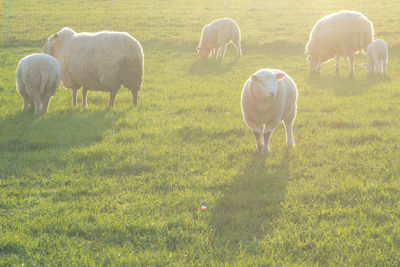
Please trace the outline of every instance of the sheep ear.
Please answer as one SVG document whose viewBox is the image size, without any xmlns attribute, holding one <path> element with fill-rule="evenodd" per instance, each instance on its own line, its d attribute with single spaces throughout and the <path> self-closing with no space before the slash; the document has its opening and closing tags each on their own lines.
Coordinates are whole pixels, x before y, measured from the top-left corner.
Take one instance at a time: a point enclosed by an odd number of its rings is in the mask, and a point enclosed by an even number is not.
<svg viewBox="0 0 400 267">
<path fill-rule="evenodd" d="M 54 38 L 58 38 L 59 34 L 58 36 L 58 33 L 56 33 L 52 36 L 54 36 Z"/>
<path fill-rule="evenodd" d="M 259 81 L 259 80 L 257 76 L 255 75 L 257 74 L 253 74 L 251 77 L 252 81 L 260 82 Z"/>
<path fill-rule="evenodd" d="M 279 72 L 280 73 L 276 74 L 276 79 L 279 80 L 283 79 L 286 75 L 285 73 Z"/>
</svg>

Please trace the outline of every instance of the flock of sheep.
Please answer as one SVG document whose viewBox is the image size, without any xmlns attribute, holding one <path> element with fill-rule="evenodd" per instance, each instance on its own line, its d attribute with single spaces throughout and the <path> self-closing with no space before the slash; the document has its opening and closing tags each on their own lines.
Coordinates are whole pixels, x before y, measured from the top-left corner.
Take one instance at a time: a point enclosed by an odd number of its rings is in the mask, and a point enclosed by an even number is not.
<svg viewBox="0 0 400 267">
<path fill-rule="evenodd" d="M 64 86 L 73 90 L 72 103 L 76 106 L 78 89 L 82 88 L 82 106 L 86 106 L 88 90 L 110 92 L 109 106 L 113 107 L 117 92 L 122 84 L 132 92 L 134 106 L 137 105 L 138 92 L 142 84 L 144 58 L 143 49 L 139 42 L 126 32 L 77 33 L 66 27 L 60 31 L 49 37 L 43 49 L 44 53 L 33 54 L 25 57 L 18 64 L 16 75 L 17 89 L 23 100 L 23 113 L 27 110 L 29 104 L 35 107 L 35 116 L 47 112 L 50 98 L 54 95 L 61 79 Z M 361 13 L 353 11 L 342 11 L 322 17 L 314 26 L 310 34 L 310 38 L 306 46 L 306 52 L 312 73 L 319 73 L 321 65 L 336 57 L 336 73 L 339 73 L 340 57 L 348 57 L 350 65 L 349 72 L 352 77 L 354 65 L 353 55 L 362 49 L 366 54 L 367 61 L 366 65 L 369 75 L 376 68 L 379 75 L 385 75 L 387 66 L 388 50 L 386 43 L 382 40 L 373 40 L 374 32 L 372 23 Z M 263 154 L 269 154 L 269 140 L 272 132 L 282 120 L 286 130 L 286 139 L 288 148 L 295 145 L 293 134 L 293 122 L 296 116 L 298 91 L 295 82 L 283 71 L 276 69 L 261 69 L 254 73 L 246 82 L 242 90 L 241 104 L 244 121 L 251 128 L 256 139 L 257 150 Z M 205 57 L 218 57 L 223 58 L 228 44 L 232 43 L 236 46 L 237 55 L 241 57 L 241 37 L 239 28 L 236 22 L 228 18 L 222 18 L 205 25 L 202 30 L 198 51 L 199 55 Z"/>
</svg>

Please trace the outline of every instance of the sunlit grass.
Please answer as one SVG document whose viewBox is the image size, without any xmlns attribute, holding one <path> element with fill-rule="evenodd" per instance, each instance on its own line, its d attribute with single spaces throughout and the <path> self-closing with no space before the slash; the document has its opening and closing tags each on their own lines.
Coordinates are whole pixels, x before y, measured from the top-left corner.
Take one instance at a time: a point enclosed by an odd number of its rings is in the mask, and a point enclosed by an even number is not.
<svg viewBox="0 0 400 267">
<path fill-rule="evenodd" d="M 387 79 L 368 78 L 361 67 L 356 67 L 354 79 L 348 79 L 347 62 L 343 61 L 341 78 L 334 75 L 334 62 L 325 65 L 320 78 L 311 80 L 303 51 L 311 26 L 321 15 L 340 9 L 364 9 L 363 1 L 299 1 L 274 2 L 256 1 L 203 2 L 178 1 L 173 5 L 167 1 L 114 1 L 113 30 L 127 30 L 142 43 L 145 53 L 145 76 L 138 107 L 134 109 L 129 91 L 121 87 L 114 109 L 107 108 L 109 94 L 89 91 L 87 108 L 71 107 L 71 91 L 60 86 L 50 104 L 49 114 L 35 119 L 33 114 L 21 114 L 22 100 L 15 89 L 15 70 L 19 59 L 28 54 L 40 51 L 45 39 L 66 25 L 85 31 L 105 29 L 109 24 L 108 1 L 70 2 L 71 10 L 62 12 L 65 1 L 57 1 L 37 12 L 26 8 L 27 14 L 48 14 L 43 33 L 24 38 L 24 32 L 14 31 L 13 46 L 1 49 L 0 61 L 0 265 L 160 265 L 340 265 L 398 265 L 400 257 L 400 167 L 399 132 L 400 64 L 396 48 L 400 43 L 398 32 L 400 5 L 394 1 L 367 2 L 367 15 L 374 23 L 377 36 L 389 42 L 390 56 Z M 294 124 L 296 147 L 290 151 L 285 150 L 284 128 L 280 126 L 272 135 L 270 156 L 264 159 L 255 153 L 255 139 L 241 118 L 240 97 L 243 84 L 252 73 L 263 67 L 281 68 L 294 78 L 299 89 L 298 114 Z M 237 20 L 242 31 L 243 56 L 237 60 L 234 48 L 230 47 L 223 62 L 202 62 L 195 53 L 201 27 L 212 19 L 227 15 Z M 364 62 L 363 55 L 357 55 L 356 63 Z M 80 3 L 86 7 L 72 12 Z M 205 211 L 199 210 L 202 203 L 209 208 Z M 14 1 L 15 5 L 25 3 L 30 1 Z"/>
</svg>

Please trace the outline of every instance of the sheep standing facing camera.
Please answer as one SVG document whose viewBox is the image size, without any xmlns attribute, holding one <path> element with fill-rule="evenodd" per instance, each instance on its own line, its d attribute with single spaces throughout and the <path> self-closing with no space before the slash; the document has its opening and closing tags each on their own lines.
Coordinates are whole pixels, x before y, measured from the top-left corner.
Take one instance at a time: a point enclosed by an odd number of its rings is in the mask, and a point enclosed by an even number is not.
<svg viewBox="0 0 400 267">
<path fill-rule="evenodd" d="M 297 105 L 296 105 L 298 93 L 296 85 L 292 78 L 283 71 L 274 69 L 261 69 L 251 76 L 246 82 L 243 89 L 241 99 L 242 114 L 245 122 L 252 130 L 257 142 L 256 146 L 257 150 L 263 154 L 269 154 L 269 141 L 272 132 L 282 120 L 286 130 L 286 143 L 289 148 L 295 145 L 293 134 L 293 124 L 296 114 Z"/>
<path fill-rule="evenodd" d="M 224 58 L 225 53 L 227 45 L 231 42 L 235 45 L 238 56 L 241 56 L 241 39 L 239 27 L 235 21 L 229 18 L 223 18 L 212 21 L 210 24 L 205 25 L 202 30 L 198 51 L 199 55 L 203 57 L 208 57 L 211 52 L 211 56 L 215 58 L 218 53 L 220 58 Z"/>
<path fill-rule="evenodd" d="M 366 65 L 368 74 L 370 74 L 374 72 L 374 66 L 376 69 L 379 76 L 385 75 L 387 70 L 388 52 L 388 47 L 385 41 L 383 40 L 375 40 L 368 45 L 366 53 L 367 63 Z"/>
<path fill-rule="evenodd" d="M 29 104 L 34 105 L 35 115 L 39 115 L 48 111 L 48 106 L 51 98 L 57 90 L 61 77 L 60 66 L 56 59 L 49 55 L 40 53 L 27 56 L 21 59 L 17 67 L 16 76 L 17 91 L 23 98 L 23 107 L 22 111 L 26 112 Z"/>
</svg>

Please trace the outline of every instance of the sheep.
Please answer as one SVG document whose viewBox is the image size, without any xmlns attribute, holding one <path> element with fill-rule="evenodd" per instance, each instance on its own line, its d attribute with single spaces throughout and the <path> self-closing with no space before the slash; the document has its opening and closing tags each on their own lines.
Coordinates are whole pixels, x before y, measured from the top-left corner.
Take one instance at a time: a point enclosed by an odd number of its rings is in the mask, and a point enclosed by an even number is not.
<svg viewBox="0 0 400 267">
<path fill-rule="evenodd" d="M 29 55 L 21 59 L 18 64 L 16 72 L 16 80 L 17 90 L 23 99 L 23 105 L 22 112 L 26 112 L 29 104 L 34 105 L 35 113 L 36 116 L 48 112 L 48 108 L 50 99 L 55 93 L 59 85 L 61 77 L 61 72 L 59 62 L 53 57 L 43 53 L 37 53 L 35 54 Z"/>
<path fill-rule="evenodd" d="M 383 76 L 381 75 L 386 75 L 388 56 L 388 47 L 385 41 L 383 40 L 374 40 L 374 41 L 370 43 L 367 47 L 366 52 L 367 63 L 366 65 L 368 74 L 372 74 L 374 71 L 374 65 L 376 69 L 378 74 L 378 75 Z"/>
<path fill-rule="evenodd" d="M 204 26 L 202 30 L 198 51 L 199 55 L 205 58 L 210 56 L 210 52 L 213 58 L 216 58 L 218 54 L 221 59 L 224 58 L 225 53 L 227 45 L 232 42 L 236 49 L 238 57 L 242 55 L 241 48 L 241 37 L 239 28 L 236 22 L 229 18 L 221 18 L 211 22 L 211 23 Z"/>
<path fill-rule="evenodd" d="M 256 149 L 263 154 L 268 154 L 270 149 L 269 146 L 269 141 L 273 131 L 282 120 L 286 130 L 286 143 L 289 148 L 295 145 L 293 134 L 293 123 L 296 115 L 297 105 L 296 103 L 298 94 L 296 85 L 292 78 L 283 71 L 276 69 L 261 69 L 252 75 L 246 82 L 243 88 L 241 99 L 241 105 L 243 118 L 245 122 L 251 129 L 256 139 Z"/>
<path fill-rule="evenodd" d="M 143 74 L 143 65 L 144 57 L 142 47 L 139 42 L 126 32 L 110 32 L 106 31 L 94 33 L 77 33 L 71 29 L 65 27 L 59 32 L 49 37 L 47 42 L 43 48 L 44 52 L 53 56 L 59 61 L 61 68 L 61 77 L 64 87 L 73 89 L 72 100 L 73 106 L 76 106 L 76 101 L 78 89 L 82 86 L 82 107 L 87 106 L 87 94 L 88 90 L 104 91 L 110 93 L 109 106 L 113 107 L 118 89 L 123 85 L 131 91 L 134 105 L 137 106 L 137 100 L 138 92 L 142 84 Z"/>
<path fill-rule="evenodd" d="M 374 31 L 372 23 L 362 14 L 358 12 L 345 10 L 325 16 L 316 23 L 311 31 L 309 40 L 306 46 L 306 52 L 312 73 L 319 73 L 322 64 L 336 57 L 336 68 L 335 73 L 339 76 L 339 71 L 340 57 L 347 56 L 349 61 L 349 69 L 350 77 L 354 77 L 354 54 L 360 50 L 365 51 L 369 43 L 372 42 L 374 35 Z"/>
</svg>

